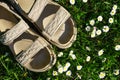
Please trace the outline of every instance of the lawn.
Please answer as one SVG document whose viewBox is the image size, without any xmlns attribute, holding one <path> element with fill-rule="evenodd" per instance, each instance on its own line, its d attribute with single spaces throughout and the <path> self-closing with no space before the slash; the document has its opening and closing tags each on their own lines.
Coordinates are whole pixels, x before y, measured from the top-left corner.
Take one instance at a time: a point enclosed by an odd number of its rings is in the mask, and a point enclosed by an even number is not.
<svg viewBox="0 0 120 80">
<path fill-rule="evenodd" d="M 66 49 L 60 49 L 54 46 L 54 50 L 57 56 L 57 61 L 55 66 L 50 70 L 46 72 L 42 73 L 37 73 L 31 72 L 22 67 L 15 59 L 12 54 L 8 47 L 1 44 L 0 45 L 0 80 L 81 80 L 79 79 L 86 80 L 101 80 L 99 79 L 106 80 L 120 80 L 120 76 L 119 72 L 120 68 L 120 0 L 76 0 L 75 3 L 71 4 L 69 0 L 54 0 L 54 1 L 63 6 L 69 11 L 76 24 L 77 30 L 77 38 L 73 45 L 70 48 Z M 67 66 L 67 68 L 64 67 Z"/>
</svg>

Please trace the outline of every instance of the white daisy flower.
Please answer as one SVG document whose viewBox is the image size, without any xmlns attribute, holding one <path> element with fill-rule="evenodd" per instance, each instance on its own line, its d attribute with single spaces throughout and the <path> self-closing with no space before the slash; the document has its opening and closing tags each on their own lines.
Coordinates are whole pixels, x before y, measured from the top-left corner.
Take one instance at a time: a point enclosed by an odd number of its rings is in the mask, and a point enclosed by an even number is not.
<svg viewBox="0 0 120 80">
<path fill-rule="evenodd" d="M 46 77 L 46 80 L 50 80 L 49 76 L 47 79 Z"/>
<path fill-rule="evenodd" d="M 116 14 L 116 10 L 112 10 L 110 13 L 111 17 L 112 16 Z"/>
<path fill-rule="evenodd" d="M 70 4 L 73 5 L 75 4 L 75 0 L 70 0 Z"/>
<path fill-rule="evenodd" d="M 71 67 L 69 66 L 71 65 L 68 61 L 65 66 L 67 67 Z"/>
<path fill-rule="evenodd" d="M 88 26 L 84 29 L 87 31 L 90 31 L 91 27 L 90 29 L 90 26 Z"/>
<path fill-rule="evenodd" d="M 58 72 L 57 71 L 53 71 L 53 76 L 57 76 L 58 74 Z"/>
<path fill-rule="evenodd" d="M 91 51 L 90 47 L 86 46 L 86 50 L 89 51 Z"/>
<path fill-rule="evenodd" d="M 115 48 L 116 51 L 119 51 L 120 49 L 120 45 L 116 45 Z"/>
<path fill-rule="evenodd" d="M 74 61 L 76 59 L 76 55 L 74 54 L 71 55 L 71 56 Z"/>
<path fill-rule="evenodd" d="M 72 49 L 69 54 L 71 56 L 72 55 L 74 51 Z"/>
<path fill-rule="evenodd" d="M 66 74 L 67 76 L 71 76 L 72 73 L 71 70 L 67 71 Z"/>
<path fill-rule="evenodd" d="M 62 57 L 63 56 L 63 52 L 59 52 L 58 57 Z"/>
<path fill-rule="evenodd" d="M 113 5 L 113 8 L 111 9 L 116 10 L 117 9 L 117 5 Z"/>
<path fill-rule="evenodd" d="M 66 72 L 70 66 L 71 64 L 68 62 L 67 62 L 64 67 L 64 72 Z"/>
<path fill-rule="evenodd" d="M 78 78 L 81 79 L 82 79 L 81 76 L 82 75 L 80 75 L 77 73 L 76 73 Z"/>
<path fill-rule="evenodd" d="M 73 50 L 71 50 L 69 54 L 69 56 L 71 56 L 74 61 L 76 58 L 75 54 L 73 54 Z"/>
<path fill-rule="evenodd" d="M 102 48 L 99 52 L 98 50 L 98 56 L 101 56 L 104 52 L 104 50 Z"/>
<path fill-rule="evenodd" d="M 68 69 L 69 68 L 65 66 L 63 69 L 65 73 Z"/>
<path fill-rule="evenodd" d="M 102 16 L 98 16 L 97 20 L 101 22 L 103 19 L 103 17 Z"/>
<path fill-rule="evenodd" d="M 97 30 L 96 33 L 97 35 L 101 35 L 102 31 L 101 30 Z"/>
<path fill-rule="evenodd" d="M 90 20 L 90 22 L 89 22 L 92 27 L 95 23 L 95 20 Z"/>
<path fill-rule="evenodd" d="M 89 62 L 91 58 L 90 56 L 87 56 L 86 61 Z"/>
<path fill-rule="evenodd" d="M 61 68 L 58 68 L 58 72 L 61 74 L 62 74 L 64 70 L 63 67 L 59 67 Z"/>
<path fill-rule="evenodd" d="M 89 0 L 83 0 L 84 4 L 85 3 Z"/>
<path fill-rule="evenodd" d="M 96 28 L 95 26 L 91 34 L 91 38 L 97 37 L 96 36 Z"/>
<path fill-rule="evenodd" d="M 114 70 L 113 74 L 115 75 L 119 75 L 119 70 Z"/>
<path fill-rule="evenodd" d="M 105 58 L 101 61 L 104 62 L 108 59 L 106 58 Z"/>
<path fill-rule="evenodd" d="M 106 73 L 104 72 L 100 72 L 99 77 L 101 79 L 103 79 L 106 75 Z"/>
<path fill-rule="evenodd" d="M 77 70 L 81 70 L 82 68 L 81 64 L 80 66 L 79 64 L 77 67 Z"/>
<path fill-rule="evenodd" d="M 103 26 L 103 32 L 108 32 L 109 31 L 109 27 L 107 26 Z"/>
<path fill-rule="evenodd" d="M 109 18 L 109 23 L 113 24 L 112 23 L 114 22 L 113 18 Z"/>
</svg>

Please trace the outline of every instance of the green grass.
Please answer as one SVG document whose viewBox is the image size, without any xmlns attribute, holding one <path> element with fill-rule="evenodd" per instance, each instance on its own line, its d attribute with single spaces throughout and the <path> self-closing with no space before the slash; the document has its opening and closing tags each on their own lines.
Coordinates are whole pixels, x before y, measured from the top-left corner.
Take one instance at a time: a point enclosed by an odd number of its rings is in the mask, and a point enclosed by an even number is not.
<svg viewBox="0 0 120 80">
<path fill-rule="evenodd" d="M 87 3 L 83 3 L 82 0 L 76 0 L 76 1 L 75 5 L 71 5 L 69 2 L 69 0 L 60 0 L 56 2 L 58 3 L 66 8 L 71 14 L 76 24 L 77 30 L 78 31 L 77 35 L 77 39 L 71 47 L 67 49 L 63 50 L 56 48 L 55 49 L 56 55 L 60 52 L 62 51 L 64 54 L 61 58 L 57 58 L 57 62 L 55 66 L 50 70 L 46 72 L 42 73 L 36 73 L 28 71 L 19 64 L 17 62 L 10 51 L 9 48 L 1 44 L 0 45 L 0 80 L 46 80 L 46 78 L 50 77 L 51 79 L 52 80 L 67 80 L 65 79 L 72 80 L 79 80 L 79 79 L 76 74 L 77 73 L 82 76 L 82 80 L 100 80 L 99 75 L 102 71 L 106 73 L 106 75 L 104 79 L 102 80 L 119 80 L 120 78 L 120 74 L 118 75 L 114 75 L 113 72 L 114 70 L 119 69 L 120 71 L 120 51 L 117 51 L 113 48 L 115 48 L 115 45 L 120 44 L 120 0 L 88 0 L 88 2 Z M 96 22 L 95 25 L 95 26 L 101 30 L 103 30 L 102 29 L 104 25 L 108 25 L 110 27 L 110 31 L 106 33 L 102 32 L 102 34 L 93 38 L 90 37 L 90 33 L 92 32 L 93 28 L 93 26 L 90 26 L 89 22 L 92 18 L 93 19 L 96 21 L 97 21 L 97 17 L 100 15 L 103 16 L 103 20 L 102 22 Z M 69 69 L 72 73 L 72 77 L 66 76 L 66 73 L 58 74 L 57 76 L 53 76 L 52 72 L 58 70 L 57 68 L 57 64 L 58 62 L 64 66 L 66 62 L 70 62 L 71 64 L 70 68 Z M 113 16 L 110 15 L 110 11 L 111 11 L 114 4 L 118 5 L 118 8 L 116 14 Z M 68 56 L 71 50 L 73 50 L 75 55 L 76 55 L 77 59 L 75 60 Z M 104 50 L 104 54 L 100 56 L 98 56 L 98 51 L 100 50 L 102 49 Z M 76 67 L 79 64 L 83 66 L 83 67 L 79 72 L 78 70 L 77 72 Z M 114 23 L 110 24 L 108 21 L 108 20 L 110 17 L 114 18 Z M 86 31 L 85 28 L 88 24 L 91 28 L 91 31 L 89 32 Z M 88 62 L 86 62 L 86 57 L 89 55 L 91 58 L 92 59 Z M 88 51 L 86 50 L 86 46 L 87 46 L 92 50 Z M 105 58 L 106 58 L 106 61 L 104 62 L 101 61 Z"/>
</svg>

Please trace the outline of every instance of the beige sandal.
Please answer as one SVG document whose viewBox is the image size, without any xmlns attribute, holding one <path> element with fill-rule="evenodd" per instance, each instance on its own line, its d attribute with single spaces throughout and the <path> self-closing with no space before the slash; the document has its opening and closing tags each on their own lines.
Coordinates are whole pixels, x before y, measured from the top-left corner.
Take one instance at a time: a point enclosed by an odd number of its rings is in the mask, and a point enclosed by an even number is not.
<svg viewBox="0 0 120 80">
<path fill-rule="evenodd" d="M 68 11 L 58 4 L 50 0 L 17 0 L 13 1 L 15 0 L 9 0 L 12 1 L 11 3 L 16 10 L 20 13 L 23 14 L 22 9 L 26 14 L 27 12 L 28 16 L 32 21 L 34 23 L 38 26 L 35 27 L 39 30 L 40 33 L 42 29 L 42 32 L 43 36 L 49 41 L 53 44 L 60 48 L 67 48 L 71 46 L 72 44 L 76 39 L 77 29 L 76 31 L 75 25 L 72 18 L 71 17 L 70 13 Z M 19 6 L 14 6 L 14 5 L 18 5 Z M 15 2 L 16 1 L 18 2 Z M 17 3 L 19 4 L 16 4 Z"/>
<path fill-rule="evenodd" d="M 37 34 L 32 30 L 29 27 L 19 16 L 9 9 L 9 8 L 5 3 L 1 3 L 0 1 L 0 12 L 1 10 L 0 17 L 0 32 L 3 33 L 1 37 L 0 36 L 0 40 L 4 45 L 8 45 L 13 53 L 16 59 L 20 64 L 26 68 L 31 71 L 38 72 L 43 72 L 48 70 L 55 64 L 56 60 L 56 55 L 55 55 L 51 46 L 48 42 Z"/>
</svg>

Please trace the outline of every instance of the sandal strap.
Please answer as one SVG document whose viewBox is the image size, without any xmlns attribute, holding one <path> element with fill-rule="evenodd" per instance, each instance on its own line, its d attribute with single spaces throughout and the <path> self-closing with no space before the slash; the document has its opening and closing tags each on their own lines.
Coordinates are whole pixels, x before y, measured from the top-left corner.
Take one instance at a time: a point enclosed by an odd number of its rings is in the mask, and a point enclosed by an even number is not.
<svg viewBox="0 0 120 80">
<path fill-rule="evenodd" d="M 36 0 L 36 1 L 29 14 L 28 15 L 34 22 L 38 20 L 39 18 L 39 17 L 47 4 L 49 3 L 49 0 Z"/>
<path fill-rule="evenodd" d="M 21 64 L 23 65 L 28 62 L 28 60 L 36 54 L 43 48 L 47 46 L 47 43 L 44 42 L 43 39 L 39 38 L 35 40 L 35 41 L 27 50 L 23 51 L 16 56 L 16 60 Z"/>
<path fill-rule="evenodd" d="M 3 44 L 8 45 L 10 44 L 17 38 L 26 31 L 29 27 L 22 19 L 21 21 L 9 30 L 0 37 L 0 40 Z"/>
<path fill-rule="evenodd" d="M 60 8 L 57 12 L 53 21 L 49 24 L 47 24 L 49 25 L 45 27 L 45 31 L 51 38 L 54 34 L 59 28 L 64 22 L 65 24 L 65 22 L 70 16 L 70 14 L 62 7 L 60 7 Z"/>
</svg>

